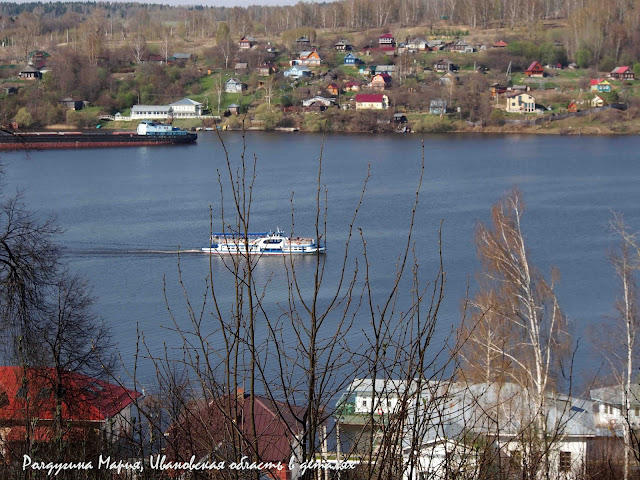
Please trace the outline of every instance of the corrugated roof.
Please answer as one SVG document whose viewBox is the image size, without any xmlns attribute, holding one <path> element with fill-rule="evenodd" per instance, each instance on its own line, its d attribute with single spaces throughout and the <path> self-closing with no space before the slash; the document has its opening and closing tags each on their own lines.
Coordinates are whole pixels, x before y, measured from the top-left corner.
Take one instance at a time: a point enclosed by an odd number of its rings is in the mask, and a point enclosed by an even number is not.
<svg viewBox="0 0 640 480">
<path fill-rule="evenodd" d="M 185 97 L 185 98 L 171 104 L 171 106 L 200 106 L 203 104 L 201 103 L 196 101 Z"/>
</svg>

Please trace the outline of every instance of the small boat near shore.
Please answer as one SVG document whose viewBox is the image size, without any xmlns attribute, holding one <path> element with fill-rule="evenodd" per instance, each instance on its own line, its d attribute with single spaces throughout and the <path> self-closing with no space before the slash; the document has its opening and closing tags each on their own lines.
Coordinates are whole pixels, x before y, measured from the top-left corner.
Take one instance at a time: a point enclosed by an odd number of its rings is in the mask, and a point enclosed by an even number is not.
<svg viewBox="0 0 640 480">
<path fill-rule="evenodd" d="M 278 228 L 275 232 L 251 233 L 244 235 L 235 235 L 231 233 L 214 233 L 211 238 L 211 242 L 209 247 L 203 247 L 201 251 L 211 254 L 228 254 L 273 255 L 308 254 L 321 254 L 325 253 L 326 247 L 320 244 L 318 240 L 311 238 L 304 238 L 300 237 L 290 238 L 284 235 Z"/>
<path fill-rule="evenodd" d="M 197 139 L 197 134 L 169 125 L 147 121 L 142 121 L 138 126 L 136 132 L 129 131 L 125 132 L 120 131 L 110 132 L 101 131 L 97 132 L 68 131 L 62 132 L 16 132 L 4 130 L 0 130 L 0 150 L 60 149 L 71 148 L 95 148 L 137 146 L 171 145 L 188 144 L 194 143 Z"/>
</svg>

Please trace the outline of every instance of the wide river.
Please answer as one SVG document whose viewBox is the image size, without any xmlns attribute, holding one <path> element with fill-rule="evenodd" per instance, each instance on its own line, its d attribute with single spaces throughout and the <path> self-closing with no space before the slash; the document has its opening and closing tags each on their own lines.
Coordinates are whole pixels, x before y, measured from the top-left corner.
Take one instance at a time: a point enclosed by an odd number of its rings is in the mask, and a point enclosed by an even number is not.
<svg viewBox="0 0 640 480">
<path fill-rule="evenodd" d="M 473 291 L 479 266 L 473 241 L 474 229 L 479 221 L 489 221 L 491 205 L 515 184 L 524 192 L 527 207 L 523 223 L 532 261 L 546 274 L 554 264 L 562 276 L 556 292 L 579 346 L 575 368 L 584 374 L 597 369 L 602 361 L 589 343 L 589 326 L 611 321 L 617 284 L 607 255 L 616 244 L 608 226 L 612 209 L 623 213 L 628 224 L 640 231 L 640 139 L 633 137 L 479 136 L 470 135 L 418 136 L 333 135 L 324 139 L 322 182 L 328 191 L 326 278 L 328 290 L 340 271 L 347 230 L 370 164 L 370 178 L 357 224 L 366 238 L 375 299 L 382 300 L 395 273 L 393 264 L 403 248 L 419 173 L 424 139 L 425 170 L 414 237 L 423 283 L 437 273 L 438 231 L 442 222 L 443 253 L 447 282 L 437 341 L 460 320 L 460 308 L 468 283 Z M 224 154 L 215 134 L 203 131 L 196 145 L 189 146 L 4 153 L 1 157 L 5 166 L 4 193 L 22 190 L 29 209 L 55 214 L 65 231 L 59 239 L 70 267 L 90 278 L 98 312 L 110 325 L 126 366 L 133 364 L 137 325 L 154 353 L 162 352 L 164 342 L 170 350 L 180 349 L 180 342 L 166 326 L 172 325 L 164 298 L 163 277 L 166 281 L 167 296 L 178 322 L 186 321 L 187 311 L 178 280 L 176 249 L 191 250 L 206 246 L 210 228 L 209 205 L 213 208 L 215 230 L 219 229 L 221 206 L 218 170 L 225 184 L 225 205 L 229 195 Z M 253 230 L 290 229 L 292 194 L 298 235 L 313 233 L 321 135 L 248 133 L 247 138 L 247 162 L 258 156 L 251 219 Z M 210 260 L 206 254 L 184 253 L 179 264 L 194 305 L 200 305 Z M 286 282 L 281 259 L 270 258 L 259 261 L 258 282 L 271 278 L 264 301 L 273 308 L 286 300 Z M 228 311 L 232 301 L 231 279 L 220 260 L 213 260 L 213 275 Z M 243 139 L 239 133 L 225 133 L 224 137 L 234 165 L 238 164 Z M 303 278 L 311 276 L 315 262 L 306 260 L 298 264 L 298 274 Z M 367 327 L 365 323 L 354 330 L 354 345 Z M 152 382 L 152 369 L 147 364 L 140 372 Z M 283 332 L 288 341 L 296 341 L 292 333 Z"/>
</svg>

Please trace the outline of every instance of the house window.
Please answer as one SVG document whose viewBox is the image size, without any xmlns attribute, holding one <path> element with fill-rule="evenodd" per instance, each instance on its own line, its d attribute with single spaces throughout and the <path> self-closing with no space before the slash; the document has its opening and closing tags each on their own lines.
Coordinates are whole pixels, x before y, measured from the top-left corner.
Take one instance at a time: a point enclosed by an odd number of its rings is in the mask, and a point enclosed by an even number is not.
<svg viewBox="0 0 640 480">
<path fill-rule="evenodd" d="M 634 410 L 635 410 L 635 416 L 640 416 L 640 407 L 636 406 Z"/>
<path fill-rule="evenodd" d="M 559 457 L 559 470 L 562 472 L 567 472 L 571 470 L 571 452 L 561 451 Z"/>
<path fill-rule="evenodd" d="M 363 407 L 366 408 L 367 408 L 367 401 L 365 398 L 362 403 L 363 403 Z"/>
</svg>

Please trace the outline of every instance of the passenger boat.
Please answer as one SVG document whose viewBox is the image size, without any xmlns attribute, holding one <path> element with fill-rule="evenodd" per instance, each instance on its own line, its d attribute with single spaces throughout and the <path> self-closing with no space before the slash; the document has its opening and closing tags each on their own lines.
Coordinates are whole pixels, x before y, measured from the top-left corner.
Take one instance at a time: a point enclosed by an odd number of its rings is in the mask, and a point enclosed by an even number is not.
<svg viewBox="0 0 640 480">
<path fill-rule="evenodd" d="M 221 233 L 214 233 L 211 238 L 211 246 L 202 248 L 205 253 L 230 254 L 273 255 L 306 254 L 320 254 L 325 253 L 325 246 L 320 244 L 316 239 L 299 237 L 291 238 L 285 236 L 283 232 L 278 229 L 274 232 L 254 233 L 243 234 Z"/>
<path fill-rule="evenodd" d="M 169 125 L 147 121 L 142 121 L 138 126 L 136 132 L 124 132 L 120 131 L 110 132 L 101 131 L 83 132 L 23 132 L 23 133 L 0 130 L 0 150 L 45 149 L 72 148 L 88 148 L 134 146 L 176 145 L 194 143 L 197 139 L 197 134 Z"/>
</svg>

